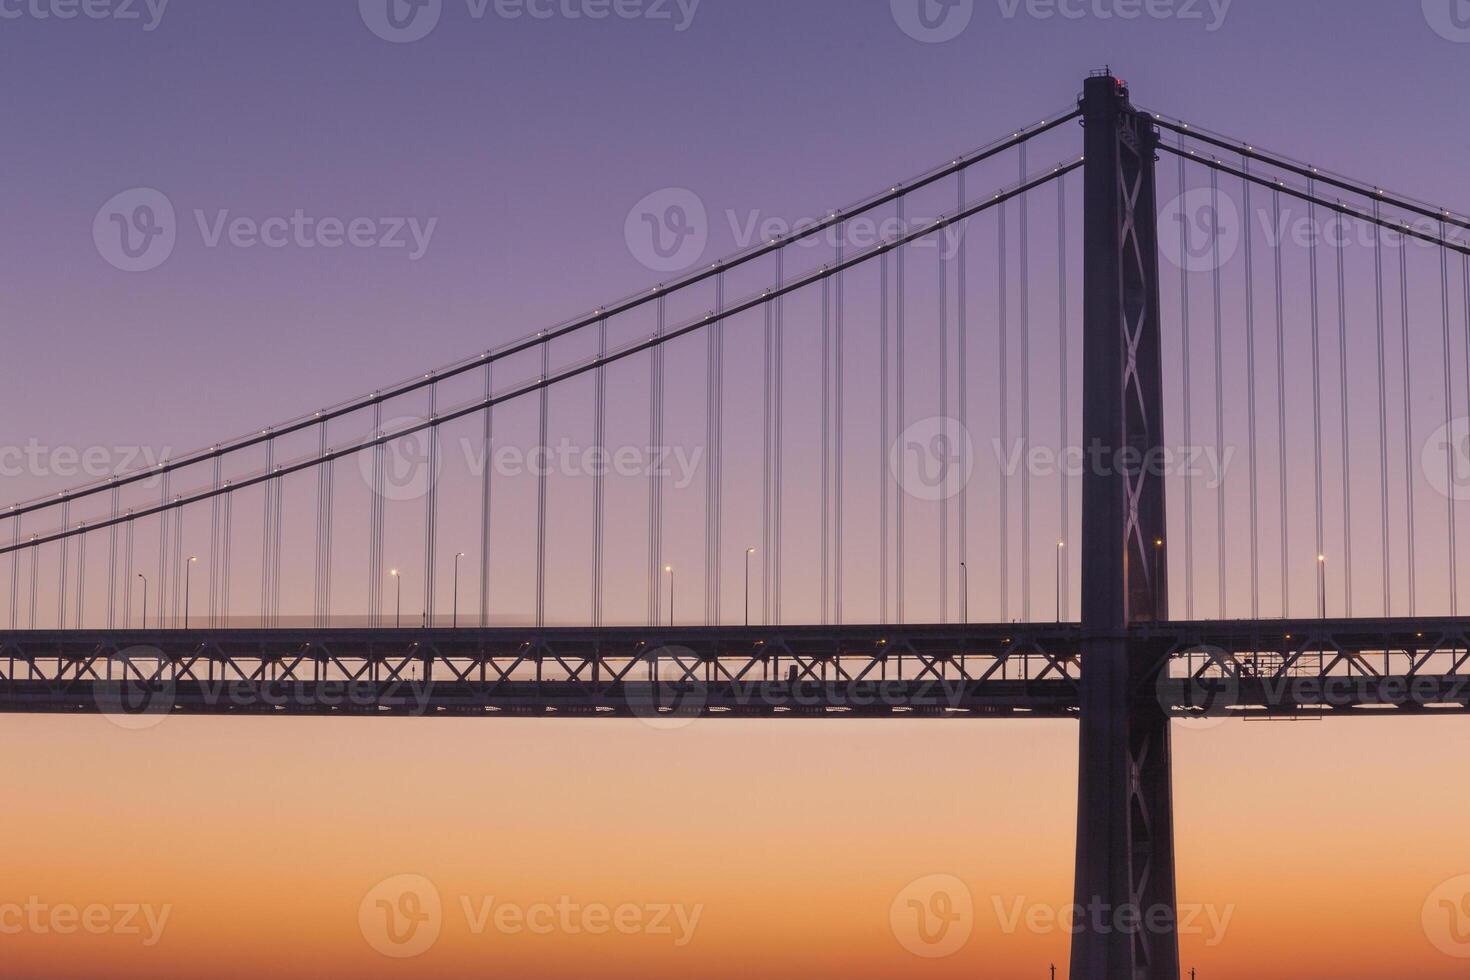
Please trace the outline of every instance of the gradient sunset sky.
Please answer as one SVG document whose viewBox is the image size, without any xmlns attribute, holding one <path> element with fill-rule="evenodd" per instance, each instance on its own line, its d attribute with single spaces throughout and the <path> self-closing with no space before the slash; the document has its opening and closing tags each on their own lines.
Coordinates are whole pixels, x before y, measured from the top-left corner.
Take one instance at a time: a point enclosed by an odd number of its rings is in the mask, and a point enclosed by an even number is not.
<svg viewBox="0 0 1470 980">
<path fill-rule="evenodd" d="M 666 279 L 627 233 L 638 202 L 671 188 L 691 191 L 711 216 L 702 263 L 733 250 L 747 220 L 818 216 L 1071 106 L 1087 71 L 1110 63 L 1143 105 L 1464 212 L 1470 135 L 1462 123 L 1470 57 L 1464 0 L 1166 3 L 1167 18 L 1100 16 L 1127 4 L 1043 5 L 976 0 L 967 27 L 942 44 L 916 39 L 904 0 L 722 0 L 634 5 L 644 16 L 608 19 L 503 17 L 462 0 L 443 0 L 438 26 L 418 42 L 392 43 L 375 34 L 372 0 L 135 3 L 139 19 L 50 17 L 50 0 L 0 1 L 0 122 L 3 128 L 0 447 L 105 447 L 112 460 L 136 448 L 156 459 L 293 418 L 534 332 Z M 673 732 L 631 722 L 209 720 L 178 718 L 135 732 L 104 718 L 0 717 L 6 860 L 0 863 L 0 975 L 20 977 L 731 977 L 744 976 L 1041 978 L 1068 959 L 1064 932 L 1004 929 L 1001 910 L 1060 908 L 1071 899 L 1077 728 L 1065 722 L 697 723 Z M 1200 976 L 1303 980 L 1464 977 L 1467 963 L 1436 948 L 1421 921 L 1444 883 L 1470 873 L 1463 724 L 1439 720 L 1180 725 L 1175 748 L 1180 898 L 1229 922 L 1182 938 L 1183 962 Z M 193 212 L 265 218 L 300 210 L 319 217 L 411 217 L 436 224 L 425 250 L 208 248 Z M 461 902 L 554 903 L 563 895 L 580 904 L 701 907 L 692 941 L 677 948 L 668 937 L 476 934 Z M 163 192 L 181 215 L 176 250 L 159 269 L 131 274 L 109 265 L 93 240 L 94 218 L 111 197 L 140 186 Z M 950 958 L 916 958 L 894 936 L 889 908 L 911 883 L 935 874 L 958 877 L 974 899 L 974 936 Z M 358 911 L 379 883 L 403 874 L 426 878 L 443 901 L 442 934 L 420 957 L 395 961 L 373 950 Z M 5 907 L 35 900 L 52 907 L 143 903 L 169 911 L 160 940 L 6 929 Z M 1054 538 L 1074 538 L 1076 516 L 1060 521 L 1055 484 L 1038 484 L 1031 618 L 1050 616 Z M 815 619 L 808 485 L 795 476 L 787 620 Z M 554 532 L 553 621 L 583 617 L 582 513 Z M 1203 497 L 1199 616 L 1247 616 L 1248 569 L 1233 563 L 1226 609 L 1216 608 L 1214 497 Z M 531 592 L 516 568 L 527 498 L 510 488 L 499 500 L 509 532 L 497 618 L 523 622 Z M 736 473 L 723 601 L 734 616 L 744 539 L 758 533 L 759 481 Z M 1424 517 L 1420 609 L 1447 608 L 1442 505 Z M 673 561 L 697 565 L 703 486 L 672 504 Z M 1310 513 L 1293 511 L 1293 613 L 1313 611 Z M 6 503 L 55 493 L 81 480 L 54 467 L 5 476 Z M 975 619 L 1021 618 L 1017 593 L 1002 607 L 995 568 L 976 568 Z M 610 587 L 615 617 L 636 622 L 643 612 L 641 552 Z M 446 545 L 476 531 L 459 471 L 446 474 Z M 1038 373 L 1054 371 L 1055 286 L 1036 298 Z M 933 564 L 911 575 L 912 619 L 939 616 Z M 1363 615 L 1382 611 L 1373 534 L 1354 600 Z M 1032 171 L 1069 158 L 1081 144 L 1074 126 L 1031 150 Z M 703 347 L 674 354 L 675 393 L 697 390 Z M 877 589 L 871 562 L 853 561 L 849 621 Z M 310 565 L 288 573 L 288 614 L 309 611 Z M 994 218 L 979 221 L 970 262 L 981 269 L 997 246 Z M 849 304 L 856 334 L 874 283 L 854 276 Z M 1031 219 L 1049 234 L 1056 224 L 1055 191 L 1047 188 Z M 972 193 L 1016 180 L 1014 162 L 974 178 Z M 732 413 L 759 412 L 755 388 L 731 383 Z M 612 505 L 644 520 L 633 485 L 614 489 Z M 702 415 L 674 424 L 677 444 L 698 445 Z M 1447 406 L 1423 392 L 1421 438 Z M 507 441 L 528 437 L 535 416 L 510 414 Z M 1270 567 L 1263 614 L 1278 615 L 1280 580 Z M 648 410 L 639 400 L 620 422 L 635 440 Z M 1059 418 L 1049 394 L 1036 422 L 1053 439 Z M 1366 280 L 1354 274 L 1344 306 L 1361 312 Z M 1055 239 L 1031 272 L 1056 279 Z M 344 606 L 360 609 L 362 576 L 342 585 Z M 1334 566 L 1329 602 L 1341 612 L 1349 595 Z M 614 544 L 642 542 L 642 523 L 613 530 Z M 1439 315 L 1436 291 L 1415 299 L 1413 314 Z M 1438 323 L 1414 357 L 1436 363 Z M 1377 473 L 1358 504 L 1376 520 Z M 860 522 L 851 551 L 869 555 L 871 529 Z M 868 506 L 874 487 L 853 479 L 854 508 Z M 735 439 L 734 458 L 758 461 L 759 445 Z M 995 371 L 976 358 L 977 402 Z M 1470 399 L 1470 380 L 1456 367 L 1454 400 Z M 1402 606 L 1404 554 L 1389 558 Z M 1264 546 L 1273 556 L 1278 515 L 1268 512 Z M 916 541 L 938 526 L 916 507 Z M 917 335 L 916 371 L 937 354 Z M 9 597 L 12 569 L 0 559 L 0 596 Z M 1341 393 L 1331 372 L 1329 430 Z M 919 203 L 932 218 L 953 198 Z M 1170 159 L 1160 186 L 1178 192 Z M 859 403 L 853 431 L 872 429 Z M 993 484 L 971 495 L 980 514 Z M 737 343 L 731 370 L 750 370 Z M 404 611 L 423 610 L 411 584 Z"/>
</svg>

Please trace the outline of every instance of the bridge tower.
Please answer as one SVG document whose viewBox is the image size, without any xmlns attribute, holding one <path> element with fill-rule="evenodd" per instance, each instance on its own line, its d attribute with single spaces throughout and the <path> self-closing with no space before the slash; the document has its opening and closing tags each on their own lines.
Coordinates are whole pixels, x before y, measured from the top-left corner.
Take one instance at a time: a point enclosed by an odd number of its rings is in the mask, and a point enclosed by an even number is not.
<svg viewBox="0 0 1470 980">
<path fill-rule="evenodd" d="M 1149 116 L 1132 107 L 1126 84 L 1104 71 L 1086 79 L 1081 103 L 1085 130 L 1084 227 L 1084 456 L 1082 550 L 1082 668 L 1079 799 L 1075 894 L 1078 911 L 1070 977 L 1075 980 L 1179 980 L 1174 857 L 1170 721 L 1155 692 L 1163 659 L 1128 636 L 1131 625 L 1168 619 L 1164 495 L 1162 472 L 1146 463 L 1162 446 L 1162 379 L 1155 159 L 1159 135 Z"/>
</svg>

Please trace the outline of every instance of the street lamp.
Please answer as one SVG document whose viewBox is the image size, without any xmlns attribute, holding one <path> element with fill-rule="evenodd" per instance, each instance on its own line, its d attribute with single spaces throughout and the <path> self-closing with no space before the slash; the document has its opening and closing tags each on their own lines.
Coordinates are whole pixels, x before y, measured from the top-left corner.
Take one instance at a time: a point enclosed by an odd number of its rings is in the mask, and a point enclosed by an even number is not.
<svg viewBox="0 0 1470 980">
<path fill-rule="evenodd" d="M 1155 549 L 1154 584 L 1154 604 L 1153 617 L 1155 622 L 1162 621 L 1164 615 L 1162 599 L 1163 555 L 1164 539 L 1156 538 L 1154 543 Z"/>
<path fill-rule="evenodd" d="M 199 561 L 198 556 L 190 556 L 187 561 L 186 566 L 186 586 L 184 608 L 184 628 L 187 632 L 189 628 L 190 612 L 190 592 L 192 565 Z"/>
<path fill-rule="evenodd" d="M 1058 540 L 1057 545 L 1056 570 L 1056 602 L 1057 612 L 1056 619 L 1059 624 L 1062 620 L 1062 574 L 1063 556 L 1065 549 L 1065 541 Z"/>
<path fill-rule="evenodd" d="M 670 565 L 665 567 L 665 571 L 669 577 L 670 613 L 670 625 L 671 629 L 675 625 L 674 584 L 674 568 Z"/>
<path fill-rule="evenodd" d="M 396 598 L 395 629 L 401 629 L 401 587 L 402 579 L 398 569 L 392 569 L 389 574 L 395 579 L 396 587 Z"/>
<path fill-rule="evenodd" d="M 745 626 L 749 628 L 750 622 L 750 559 L 757 552 L 754 547 L 746 548 L 745 557 Z"/>
<path fill-rule="evenodd" d="M 142 629 L 146 631 L 147 625 L 147 617 L 148 603 L 147 599 L 148 591 L 148 579 L 143 573 L 139 572 L 136 576 L 143 581 L 142 608 Z"/>
<path fill-rule="evenodd" d="M 465 556 L 465 552 L 459 552 L 454 557 L 454 573 L 453 580 L 454 588 L 452 622 L 452 628 L 457 630 L 457 616 L 459 593 L 459 574 L 460 560 Z"/>
</svg>

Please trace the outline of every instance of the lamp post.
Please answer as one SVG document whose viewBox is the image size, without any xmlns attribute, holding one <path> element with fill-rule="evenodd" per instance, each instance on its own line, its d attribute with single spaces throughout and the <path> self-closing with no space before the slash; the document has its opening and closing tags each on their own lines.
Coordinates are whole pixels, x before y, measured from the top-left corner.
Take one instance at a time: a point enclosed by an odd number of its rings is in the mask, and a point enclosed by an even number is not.
<svg viewBox="0 0 1470 980">
<path fill-rule="evenodd" d="M 745 601 L 744 606 L 745 610 L 744 619 L 745 626 L 749 628 L 750 622 L 750 559 L 757 552 L 754 547 L 746 548 L 745 555 Z"/>
<path fill-rule="evenodd" d="M 460 560 L 465 556 L 465 552 L 459 552 L 454 557 L 454 568 L 453 585 L 454 589 L 452 621 L 452 628 L 457 630 L 457 615 L 459 595 L 459 574 Z"/>
<path fill-rule="evenodd" d="M 675 624 L 675 602 L 674 587 L 675 583 L 673 566 L 665 566 L 665 571 L 669 577 L 670 617 L 670 627 L 672 628 Z"/>
<path fill-rule="evenodd" d="M 146 631 L 147 627 L 147 617 L 148 603 L 147 599 L 148 593 L 148 579 L 143 573 L 139 572 L 136 576 L 143 581 L 142 606 L 142 629 Z"/>
<path fill-rule="evenodd" d="M 192 566 L 199 561 L 198 556 L 190 556 L 187 561 L 186 566 L 186 585 L 184 605 L 184 629 L 188 631 L 190 620 L 190 610 L 191 578 Z"/>
<path fill-rule="evenodd" d="M 392 569 L 389 574 L 395 579 L 396 587 L 395 629 L 401 629 L 401 587 L 402 579 L 398 569 Z"/>
<path fill-rule="evenodd" d="M 1163 538 L 1157 538 L 1154 543 L 1155 549 L 1154 584 L 1154 606 L 1153 615 L 1155 623 L 1163 619 L 1162 587 L 1163 567 L 1163 552 L 1164 542 Z"/>
</svg>

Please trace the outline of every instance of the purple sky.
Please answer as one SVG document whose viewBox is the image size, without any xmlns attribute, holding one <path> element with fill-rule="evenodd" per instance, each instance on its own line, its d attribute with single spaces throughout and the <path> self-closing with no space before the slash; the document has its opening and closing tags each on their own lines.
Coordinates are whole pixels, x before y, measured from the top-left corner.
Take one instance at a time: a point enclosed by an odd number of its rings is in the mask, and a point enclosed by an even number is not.
<svg viewBox="0 0 1470 980">
<path fill-rule="evenodd" d="M 692 190 L 713 217 L 705 263 L 734 248 L 726 213 L 791 221 L 841 206 L 1071 104 L 1088 69 L 1111 63 L 1140 104 L 1465 211 L 1463 99 L 1470 63 L 1448 5 L 1373 2 L 1160 3 L 1171 17 L 1100 17 L 1129 3 L 1062 3 L 1070 18 L 1041 3 L 976 0 L 969 26 L 947 43 L 923 43 L 905 34 L 887 0 L 727 0 L 626 6 L 642 17 L 571 20 L 558 11 L 598 7 L 558 0 L 549 19 L 508 19 L 462 0 L 444 0 L 437 27 L 420 41 L 395 45 L 375 35 L 350 0 L 221 4 L 174 0 L 157 15 L 139 2 L 140 20 L 41 17 L 51 0 L 0 1 L 0 121 L 6 134 L 0 307 L 7 343 L 0 445 L 196 448 L 357 395 L 556 323 L 660 280 L 628 246 L 624 225 L 635 202 L 666 187 Z M 410 219 L 427 241 L 399 249 L 208 248 L 198 220 L 287 218 L 299 209 L 312 219 Z M 130 275 L 105 262 L 93 240 L 93 218 L 113 195 L 139 187 L 159 189 L 178 211 L 177 246 L 160 268 Z M 79 481 L 42 473 L 6 479 L 11 499 L 26 499 Z M 1060 160 L 1077 136 L 1059 136 L 1032 167 Z"/>
</svg>

